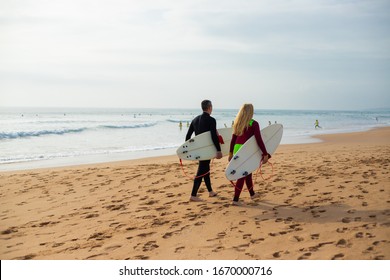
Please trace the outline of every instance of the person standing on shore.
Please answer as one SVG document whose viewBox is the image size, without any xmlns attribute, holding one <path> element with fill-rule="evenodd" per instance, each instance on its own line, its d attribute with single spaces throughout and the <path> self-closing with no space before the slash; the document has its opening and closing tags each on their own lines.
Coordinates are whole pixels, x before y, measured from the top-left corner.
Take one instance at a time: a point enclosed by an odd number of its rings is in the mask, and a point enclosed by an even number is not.
<svg viewBox="0 0 390 280">
<path fill-rule="evenodd" d="M 271 156 L 267 152 L 265 145 L 261 136 L 259 123 L 253 119 L 254 109 L 252 104 L 243 104 L 238 113 L 234 122 L 233 130 L 233 134 L 230 146 L 229 158 L 227 159 L 230 161 L 235 153 L 241 148 L 246 141 L 254 135 L 257 143 L 261 150 L 263 155 L 262 164 L 265 164 Z M 237 180 L 235 187 L 235 192 L 232 204 L 236 206 L 240 206 L 239 199 L 242 190 L 245 182 L 249 191 L 249 192 L 252 199 L 259 197 L 259 194 L 254 192 L 253 187 L 252 173 L 244 177 Z"/>
<path fill-rule="evenodd" d="M 211 115 L 213 109 L 212 104 L 210 100 L 204 100 L 201 102 L 201 106 L 203 113 L 194 118 L 191 123 L 187 132 L 185 141 L 189 140 L 195 131 L 195 135 L 197 135 L 205 132 L 210 131 L 212 140 L 217 150 L 216 157 L 218 159 L 222 158 L 222 154 L 218 136 L 216 128 L 216 121 Z M 209 192 L 209 197 L 213 197 L 217 195 L 217 193 L 213 191 L 211 184 L 210 175 L 210 160 L 203 160 L 199 162 L 198 169 L 196 175 L 194 179 L 193 187 L 190 198 L 190 201 L 203 201 L 196 195 L 202 182 L 203 179 Z"/>
</svg>

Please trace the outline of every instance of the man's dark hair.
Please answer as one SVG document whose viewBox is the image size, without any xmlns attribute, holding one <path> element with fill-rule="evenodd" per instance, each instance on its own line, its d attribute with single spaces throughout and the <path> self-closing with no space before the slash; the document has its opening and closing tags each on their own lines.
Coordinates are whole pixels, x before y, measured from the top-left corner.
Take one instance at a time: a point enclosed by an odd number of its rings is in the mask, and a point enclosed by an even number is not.
<svg viewBox="0 0 390 280">
<path fill-rule="evenodd" d="M 203 100 L 201 104 L 202 110 L 205 111 L 209 109 L 212 105 L 211 101 L 209 100 Z"/>
</svg>

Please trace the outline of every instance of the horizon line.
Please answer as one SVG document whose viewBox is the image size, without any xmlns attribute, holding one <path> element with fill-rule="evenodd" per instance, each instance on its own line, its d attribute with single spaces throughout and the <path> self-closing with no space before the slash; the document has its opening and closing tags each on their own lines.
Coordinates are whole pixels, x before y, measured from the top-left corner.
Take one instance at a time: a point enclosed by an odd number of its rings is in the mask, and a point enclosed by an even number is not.
<svg viewBox="0 0 390 280">
<path fill-rule="evenodd" d="M 59 106 L 14 106 L 0 105 L 0 109 L 101 109 L 124 110 L 144 110 L 163 109 L 168 110 L 172 109 L 179 110 L 201 110 L 201 108 L 194 107 L 190 108 L 188 107 L 184 108 L 178 107 L 121 107 L 111 106 L 113 107 L 93 106 L 89 107 L 85 106 L 63 106 L 65 107 Z M 358 108 L 352 109 L 322 109 L 316 108 L 312 109 L 296 108 L 260 108 L 254 110 L 256 111 L 262 110 L 269 111 L 273 111 L 277 110 L 282 111 L 371 111 L 386 110 L 390 110 L 390 108 L 383 107 L 381 108 L 372 108 L 356 109 Z M 222 110 L 239 110 L 239 107 L 235 108 L 226 108 L 220 107 L 222 108 L 213 108 L 217 111 Z"/>
</svg>

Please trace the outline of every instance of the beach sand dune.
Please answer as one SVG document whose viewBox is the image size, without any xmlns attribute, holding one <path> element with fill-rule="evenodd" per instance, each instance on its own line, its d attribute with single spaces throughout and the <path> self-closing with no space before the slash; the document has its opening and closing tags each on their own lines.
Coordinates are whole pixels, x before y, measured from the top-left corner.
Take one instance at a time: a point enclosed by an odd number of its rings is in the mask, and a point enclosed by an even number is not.
<svg viewBox="0 0 390 280">
<path fill-rule="evenodd" d="M 251 201 L 246 190 L 242 192 L 241 201 L 245 204 L 241 207 L 231 206 L 234 188 L 223 176 L 228 159 L 214 160 L 212 164 L 212 183 L 219 196 L 210 198 L 203 184 L 200 191 L 203 202 L 188 202 L 193 182 L 183 175 L 177 157 L 173 156 L 122 162 L 0 173 L 0 259 L 182 259 L 186 260 L 203 259 L 209 260 L 220 259 L 313 259 L 317 260 L 350 259 L 390 259 L 390 127 L 359 133 L 320 136 L 325 142 L 312 144 L 280 146 L 271 160 L 274 164 L 273 177 L 265 182 L 260 176 L 256 177 L 255 190 L 261 194 L 260 200 Z M 184 168 L 190 175 L 196 171 L 197 165 L 190 162 L 184 162 Z M 266 165 L 263 169 L 266 177 L 270 174 L 271 167 Z"/>
</svg>

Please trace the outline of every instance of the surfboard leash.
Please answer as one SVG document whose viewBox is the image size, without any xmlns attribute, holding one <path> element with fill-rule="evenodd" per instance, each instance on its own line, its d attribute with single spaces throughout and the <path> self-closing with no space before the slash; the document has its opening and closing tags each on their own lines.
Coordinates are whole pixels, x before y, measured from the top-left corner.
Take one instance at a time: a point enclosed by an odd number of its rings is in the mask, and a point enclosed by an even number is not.
<svg viewBox="0 0 390 280">
<path fill-rule="evenodd" d="M 261 177 L 264 181 L 268 180 L 273 177 L 274 173 L 274 166 L 272 162 L 268 160 L 267 164 L 268 163 L 270 164 L 272 169 L 271 174 L 269 177 L 265 178 L 263 177 L 262 168 L 263 164 L 262 160 L 261 163 L 258 169 L 257 170 L 255 177 L 255 183 L 259 172 Z"/>
<path fill-rule="evenodd" d="M 210 173 L 211 171 L 211 167 L 209 171 L 204 174 L 200 174 L 202 175 L 192 177 L 187 174 L 184 169 L 183 162 L 182 164 L 182 159 L 178 159 L 180 160 L 180 165 L 184 175 L 190 179 L 192 180 L 203 177 Z M 213 163 L 214 159 L 211 161 L 211 165 Z"/>
<path fill-rule="evenodd" d="M 254 182 L 253 183 L 252 187 L 247 190 L 249 191 L 253 188 L 256 183 L 257 177 L 259 172 L 260 174 L 260 175 L 264 181 L 268 180 L 272 177 L 273 177 L 274 170 L 274 166 L 272 162 L 270 161 L 267 162 L 268 164 L 269 162 L 272 168 L 272 173 L 269 177 L 265 178 L 264 179 L 261 169 L 263 164 L 261 160 L 261 163 L 255 174 Z M 239 190 L 234 182 L 230 180 L 230 182 L 234 188 Z M 243 191 L 243 189 L 240 190 Z"/>
</svg>

